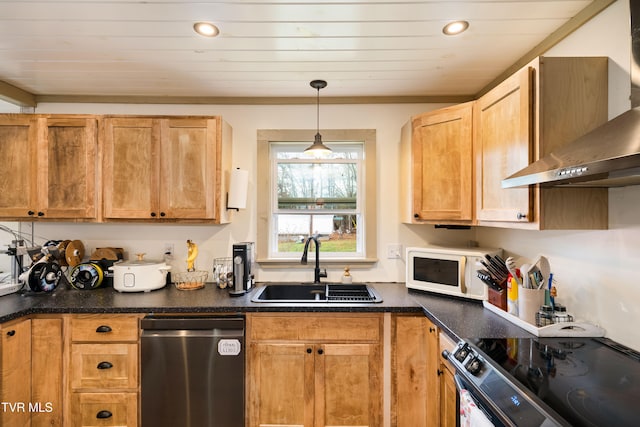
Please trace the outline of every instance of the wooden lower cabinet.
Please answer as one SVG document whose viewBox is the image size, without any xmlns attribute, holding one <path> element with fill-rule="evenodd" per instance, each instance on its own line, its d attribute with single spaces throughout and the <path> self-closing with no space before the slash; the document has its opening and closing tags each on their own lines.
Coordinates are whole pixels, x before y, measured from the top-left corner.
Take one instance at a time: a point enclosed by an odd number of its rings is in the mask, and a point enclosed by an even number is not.
<svg viewBox="0 0 640 427">
<path fill-rule="evenodd" d="M 31 401 L 31 372 L 30 368 L 31 342 L 31 319 L 10 322 L 1 326 L 0 367 L 1 371 L 0 384 L 2 406 L 0 410 L 0 425 L 6 427 L 17 427 L 30 426 L 30 414 L 28 406 Z"/>
<path fill-rule="evenodd" d="M 65 424 L 75 427 L 112 426 L 137 427 L 138 423 L 139 383 L 139 319 L 142 315 L 86 315 L 73 315 L 66 318 L 68 327 L 66 333 L 68 344 L 66 351 L 68 355 L 66 394 L 67 398 Z"/>
<path fill-rule="evenodd" d="M 456 344 L 448 336 L 441 332 L 439 338 L 440 367 L 438 372 L 439 376 L 440 404 L 440 427 L 456 427 L 459 414 L 457 404 L 457 391 L 454 378 L 455 370 L 454 366 L 446 359 L 442 355 L 442 351 L 445 350 L 452 352 Z"/>
<path fill-rule="evenodd" d="M 281 315 L 248 315 L 249 330 L 248 395 L 249 426 L 300 426 L 309 427 L 342 426 L 377 427 L 382 426 L 382 315 L 353 315 L 335 314 L 330 316 L 318 315 L 301 317 Z"/>
<path fill-rule="evenodd" d="M 419 315 L 394 315 L 392 325 L 392 406 L 391 427 L 455 427 L 457 416 L 457 393 L 453 375 L 455 370 L 441 354 L 443 349 L 452 350 L 456 344 L 427 318 Z"/>
</svg>

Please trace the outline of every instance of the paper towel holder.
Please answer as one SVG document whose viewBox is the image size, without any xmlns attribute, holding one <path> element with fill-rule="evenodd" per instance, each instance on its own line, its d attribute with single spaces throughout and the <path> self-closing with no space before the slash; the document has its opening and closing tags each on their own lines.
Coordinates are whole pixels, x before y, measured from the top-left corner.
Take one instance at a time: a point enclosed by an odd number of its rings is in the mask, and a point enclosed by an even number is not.
<svg viewBox="0 0 640 427">
<path fill-rule="evenodd" d="M 246 208 L 246 204 L 248 187 L 248 171 L 237 168 L 231 171 L 230 178 L 229 189 L 226 194 L 226 210 L 234 210 L 238 211 Z"/>
</svg>

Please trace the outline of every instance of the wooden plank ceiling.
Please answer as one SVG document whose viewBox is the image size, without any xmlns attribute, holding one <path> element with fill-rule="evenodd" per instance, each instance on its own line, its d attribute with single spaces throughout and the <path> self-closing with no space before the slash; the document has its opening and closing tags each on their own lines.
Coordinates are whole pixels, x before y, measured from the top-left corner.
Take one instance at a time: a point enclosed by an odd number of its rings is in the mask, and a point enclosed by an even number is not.
<svg viewBox="0 0 640 427">
<path fill-rule="evenodd" d="M 414 1 L 375 0 L 228 0 L 224 1 L 134 0 L 1 0 L 0 5 L 0 83 L 0 95 L 7 95 L 8 88 L 36 96 L 142 97 L 316 97 L 308 81 L 320 78 L 329 82 L 321 97 L 395 97 L 466 96 L 475 94 L 542 41 L 592 4 L 592 0 L 436 0 Z M 195 21 L 211 21 L 219 27 L 220 35 L 214 39 L 196 35 L 192 27 Z M 445 36 L 441 30 L 448 21 L 466 19 L 470 24 L 468 31 L 459 36 Z"/>
</svg>

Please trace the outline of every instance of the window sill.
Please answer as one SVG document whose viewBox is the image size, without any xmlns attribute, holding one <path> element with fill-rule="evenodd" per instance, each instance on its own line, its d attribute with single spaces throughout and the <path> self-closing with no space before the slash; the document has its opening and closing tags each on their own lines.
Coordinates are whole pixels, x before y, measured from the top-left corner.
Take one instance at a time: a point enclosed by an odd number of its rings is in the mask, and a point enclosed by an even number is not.
<svg viewBox="0 0 640 427">
<path fill-rule="evenodd" d="M 300 259 L 260 259 L 256 260 L 257 264 L 266 269 L 273 268 L 294 268 L 307 269 L 311 266 L 315 265 L 313 257 L 311 257 L 306 265 L 300 263 Z M 354 268 L 364 268 L 371 267 L 378 262 L 378 258 L 338 259 L 324 259 L 320 258 L 320 265 L 324 267 L 331 266 L 336 266 L 343 267 L 347 265 Z"/>
</svg>

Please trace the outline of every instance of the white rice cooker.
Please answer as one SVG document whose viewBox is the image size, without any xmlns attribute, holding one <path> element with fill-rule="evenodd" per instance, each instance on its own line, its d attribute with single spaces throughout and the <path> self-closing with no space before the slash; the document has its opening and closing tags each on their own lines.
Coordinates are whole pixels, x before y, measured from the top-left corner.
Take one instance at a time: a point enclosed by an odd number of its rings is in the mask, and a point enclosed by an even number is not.
<svg viewBox="0 0 640 427">
<path fill-rule="evenodd" d="M 171 267 L 164 262 L 144 260 L 144 254 L 137 254 L 137 260 L 122 261 L 114 263 L 109 269 L 113 274 L 113 286 L 116 291 L 123 292 L 146 292 L 157 289 L 163 288 L 166 284 L 166 276 Z"/>
</svg>

